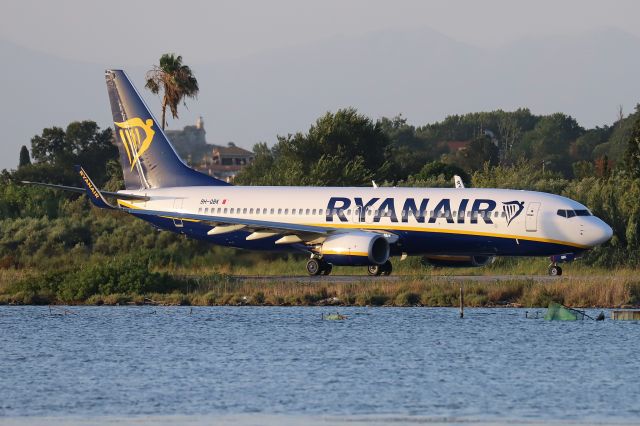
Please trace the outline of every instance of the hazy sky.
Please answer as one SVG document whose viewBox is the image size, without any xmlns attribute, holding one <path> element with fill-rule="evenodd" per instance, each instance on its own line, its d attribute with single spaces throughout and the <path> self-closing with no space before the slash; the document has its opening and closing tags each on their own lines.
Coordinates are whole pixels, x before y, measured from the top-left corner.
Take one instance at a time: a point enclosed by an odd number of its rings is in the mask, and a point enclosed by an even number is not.
<svg viewBox="0 0 640 426">
<path fill-rule="evenodd" d="M 640 1 L 545 0 L 529 1 L 507 0 L 438 1 L 418 0 L 322 0 L 218 1 L 116 0 L 102 1 L 80 0 L 0 0 L 0 56 L 4 58 L 0 84 L 0 126 L 4 131 L 0 149 L 0 168 L 15 168 L 20 147 L 47 126 L 65 126 L 73 120 L 92 119 L 103 127 L 112 125 L 104 87 L 104 68 L 124 68 L 141 90 L 144 74 L 166 51 L 181 54 L 186 64 L 192 65 L 201 86 L 200 96 L 181 109 L 181 120 L 169 120 L 170 129 L 193 123 L 198 115 L 204 115 L 209 143 L 233 141 L 249 149 L 258 141 L 275 142 L 276 135 L 305 130 L 324 112 L 351 105 L 373 119 L 402 113 L 416 126 L 443 119 L 447 114 L 526 107 L 539 114 L 561 111 L 574 116 L 586 127 L 613 122 L 620 104 L 628 114 L 640 99 L 640 25 Z M 159 99 L 142 90 L 153 112 L 158 113 Z"/>
<path fill-rule="evenodd" d="M 160 53 L 171 51 L 180 52 L 188 63 L 214 62 L 324 39 L 339 35 L 356 35 L 382 29 L 398 29 L 427 26 L 456 39 L 479 46 L 496 46 L 527 36 L 571 34 L 600 27 L 614 27 L 640 36 L 640 26 L 636 23 L 640 12 L 640 1 L 546 0 L 529 1 L 507 0 L 436 1 L 416 0 L 373 1 L 369 0 L 332 0 L 310 1 L 297 0 L 239 1 L 112 0 L 106 1 L 69 0 L 45 1 L 22 0 L 3 0 L 0 9 L 0 37 L 20 45 L 58 56 L 77 60 L 126 66 L 154 63 Z"/>
</svg>

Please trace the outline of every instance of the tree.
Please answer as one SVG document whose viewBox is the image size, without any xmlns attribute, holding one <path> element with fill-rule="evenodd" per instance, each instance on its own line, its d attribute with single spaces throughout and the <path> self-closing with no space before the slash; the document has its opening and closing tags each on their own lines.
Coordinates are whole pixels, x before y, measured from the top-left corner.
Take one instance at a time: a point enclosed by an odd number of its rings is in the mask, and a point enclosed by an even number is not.
<svg viewBox="0 0 640 426">
<path fill-rule="evenodd" d="M 65 153 L 70 151 L 70 147 L 66 144 L 65 137 L 65 131 L 59 127 L 44 128 L 42 134 L 34 136 L 31 140 L 32 152 L 33 159 L 37 162 L 48 162 L 52 163 L 62 157 Z"/>
<path fill-rule="evenodd" d="M 561 113 L 555 113 L 550 115 L 542 117 L 531 131 L 524 133 L 522 144 L 521 156 L 537 164 L 545 164 L 546 169 L 563 172 L 567 177 L 572 173 L 571 162 L 569 156 L 569 148 L 585 131 L 577 122 L 574 118 Z"/>
<path fill-rule="evenodd" d="M 16 177 L 20 180 L 41 181 L 64 184 L 77 184 L 78 177 L 73 167 L 77 164 L 82 165 L 91 175 L 96 184 L 101 185 L 111 177 L 107 175 L 106 163 L 110 160 L 117 160 L 118 150 L 112 142 L 113 134 L 111 128 L 101 130 L 95 122 L 86 120 L 86 121 L 70 123 L 65 130 L 58 127 L 45 128 L 40 135 L 35 136 L 31 139 L 32 154 L 35 163 L 23 165 L 16 171 Z"/>
<path fill-rule="evenodd" d="M 447 181 L 451 182 L 454 176 L 455 175 L 459 175 L 466 184 L 470 184 L 470 176 L 461 168 L 453 164 L 448 164 L 438 161 L 434 161 L 424 165 L 420 172 L 411 176 L 417 180 L 427 180 L 430 178 L 438 177 L 442 175 Z"/>
<path fill-rule="evenodd" d="M 162 107 L 162 128 L 164 131 L 166 124 L 166 110 L 168 105 L 174 119 L 178 119 L 178 105 L 181 101 L 185 106 L 184 97 L 195 98 L 199 91 L 198 83 L 189 66 L 183 65 L 181 56 L 171 53 L 162 55 L 159 62 L 159 66 L 154 66 L 146 75 L 146 83 L 145 87 L 155 94 L 163 92 Z"/>
<path fill-rule="evenodd" d="M 451 156 L 451 161 L 466 170 L 470 172 L 481 169 L 485 163 L 489 163 L 490 166 L 494 166 L 498 164 L 499 156 L 499 150 L 492 140 L 485 136 L 484 136 L 473 139 L 465 148 L 461 149 Z"/>
<path fill-rule="evenodd" d="M 235 181 L 242 184 L 265 185 L 305 185 L 328 186 L 369 185 L 372 178 L 381 182 L 388 179 L 392 172 L 390 160 L 390 141 L 379 122 L 374 122 L 369 118 L 359 114 L 354 108 L 340 109 L 335 113 L 327 113 L 316 121 L 310 128 L 307 134 L 299 133 L 292 135 L 278 137 L 278 142 L 270 149 L 264 144 L 259 144 L 254 147 L 255 159 L 253 163 L 244 169 L 236 176 Z"/>
<path fill-rule="evenodd" d="M 636 179 L 640 178 L 640 114 L 639 114 L 635 121 L 633 129 L 629 138 L 625 155 L 625 162 L 626 168 L 630 175 Z"/>
<path fill-rule="evenodd" d="M 31 163 L 29 152 L 26 146 L 24 144 L 21 148 L 19 158 L 19 163 L 18 167 L 20 168 L 24 166 L 30 165 Z"/>
</svg>

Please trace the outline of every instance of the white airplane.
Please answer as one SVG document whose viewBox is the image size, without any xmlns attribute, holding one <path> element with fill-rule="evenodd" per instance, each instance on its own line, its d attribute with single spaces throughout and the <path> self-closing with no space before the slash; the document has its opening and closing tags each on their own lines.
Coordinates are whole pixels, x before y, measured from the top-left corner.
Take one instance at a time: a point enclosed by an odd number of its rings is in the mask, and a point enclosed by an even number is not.
<svg viewBox="0 0 640 426">
<path fill-rule="evenodd" d="M 307 272 L 312 275 L 329 274 L 333 265 L 366 266 L 370 275 L 391 274 L 391 256 L 419 255 L 436 266 L 483 266 L 498 256 L 551 256 L 550 275 L 562 275 L 558 262 L 572 260 L 585 251 L 610 239 L 613 230 L 580 203 L 564 197 L 546 193 L 518 190 L 465 188 L 460 179 L 456 179 L 456 188 L 403 188 L 375 187 L 274 187 L 234 186 L 189 168 L 179 157 L 124 71 L 107 70 L 106 79 L 126 189 L 113 193 L 98 190 L 85 171 L 78 167 L 85 189 L 46 184 L 41 185 L 86 193 L 96 206 L 126 212 L 151 223 L 156 227 L 220 245 L 253 250 L 291 250 L 308 253 Z M 104 195 L 116 198 L 117 206 L 107 202 Z"/>
</svg>

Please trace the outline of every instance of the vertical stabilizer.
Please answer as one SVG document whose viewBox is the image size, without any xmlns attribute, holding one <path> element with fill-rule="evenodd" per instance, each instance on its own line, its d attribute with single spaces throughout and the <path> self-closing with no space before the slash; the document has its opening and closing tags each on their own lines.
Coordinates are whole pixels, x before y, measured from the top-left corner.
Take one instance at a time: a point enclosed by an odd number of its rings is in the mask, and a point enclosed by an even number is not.
<svg viewBox="0 0 640 426">
<path fill-rule="evenodd" d="M 227 183 L 189 168 L 179 157 L 155 119 L 124 71 L 120 70 L 107 70 L 105 75 L 115 128 L 115 138 L 119 151 L 121 165 L 123 169 L 125 185 L 127 189 L 161 188 L 165 187 L 227 185 Z"/>
</svg>

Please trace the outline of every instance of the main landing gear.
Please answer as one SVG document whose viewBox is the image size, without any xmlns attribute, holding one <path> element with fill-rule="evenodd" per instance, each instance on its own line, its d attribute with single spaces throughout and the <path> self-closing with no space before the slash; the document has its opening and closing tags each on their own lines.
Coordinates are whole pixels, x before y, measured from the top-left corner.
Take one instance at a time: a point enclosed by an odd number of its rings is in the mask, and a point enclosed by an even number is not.
<svg viewBox="0 0 640 426">
<path fill-rule="evenodd" d="M 320 275 L 329 275 L 332 270 L 332 265 L 326 262 L 321 259 L 311 258 L 307 263 L 306 268 L 308 273 L 313 276 Z"/>
<path fill-rule="evenodd" d="M 321 259 L 315 258 L 308 259 L 306 266 L 307 271 L 311 276 L 328 275 L 332 272 L 332 264 L 329 263 Z M 383 265 L 369 265 L 367 268 L 368 274 L 372 276 L 378 276 L 383 275 L 387 276 L 391 274 L 392 270 L 392 264 L 390 260 L 387 260 Z"/>
<path fill-rule="evenodd" d="M 384 264 L 380 265 L 369 265 L 367 269 L 368 270 L 368 274 L 372 276 L 378 276 L 383 275 L 387 276 L 391 274 L 392 270 L 392 264 L 390 260 L 387 260 Z"/>
</svg>

